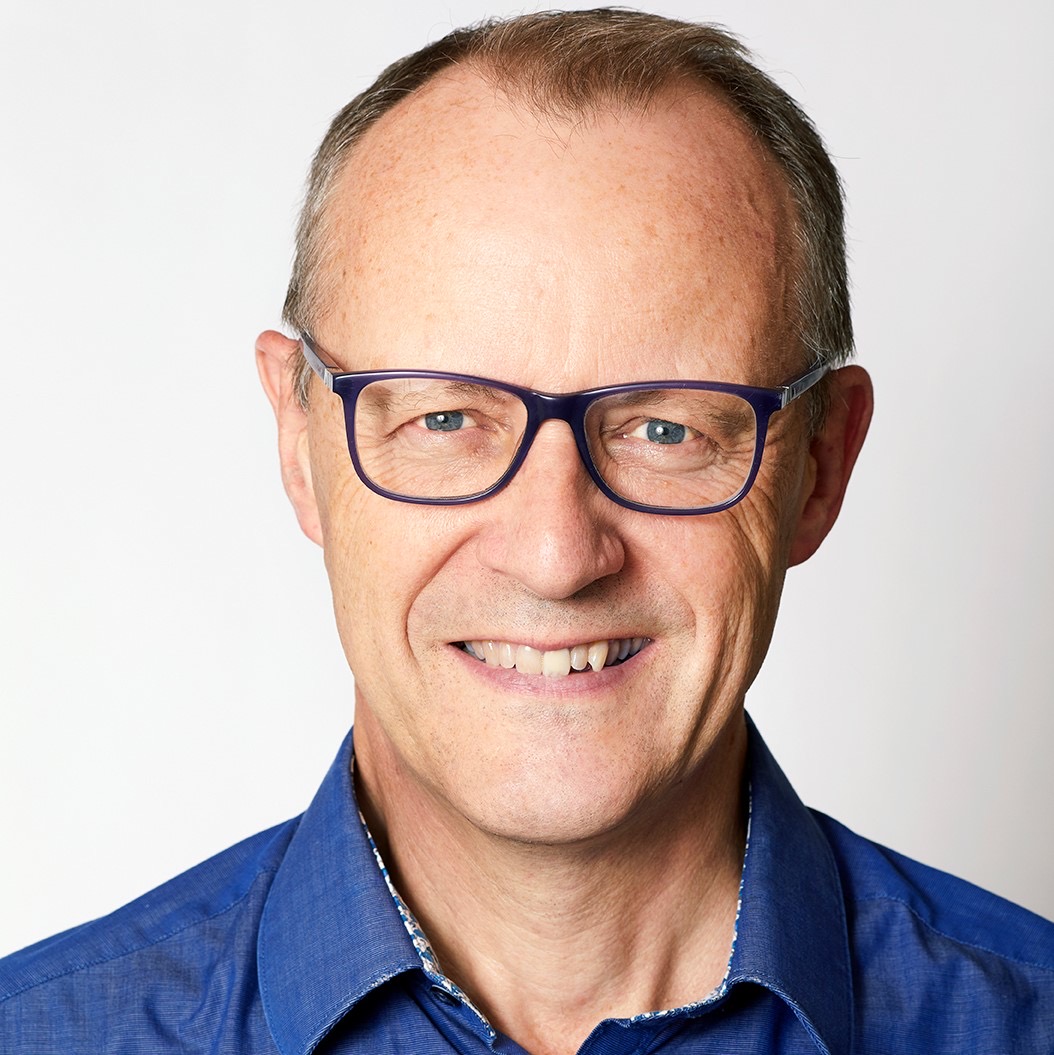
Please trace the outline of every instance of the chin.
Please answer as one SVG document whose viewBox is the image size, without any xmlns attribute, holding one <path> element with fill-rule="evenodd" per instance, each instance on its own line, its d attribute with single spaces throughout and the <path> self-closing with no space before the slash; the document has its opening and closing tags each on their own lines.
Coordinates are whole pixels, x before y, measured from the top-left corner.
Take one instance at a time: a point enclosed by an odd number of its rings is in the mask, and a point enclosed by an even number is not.
<svg viewBox="0 0 1054 1055">
<path fill-rule="evenodd" d="M 564 756 L 554 764 L 544 765 L 535 760 L 528 768 L 507 775 L 501 783 L 488 782 L 462 806 L 462 813 L 480 830 L 509 842 L 533 845 L 566 846 L 599 840 L 633 823 L 647 810 L 648 789 L 644 784 L 639 766 L 617 771 L 609 764 L 603 767 L 589 766 L 580 758 Z"/>
</svg>

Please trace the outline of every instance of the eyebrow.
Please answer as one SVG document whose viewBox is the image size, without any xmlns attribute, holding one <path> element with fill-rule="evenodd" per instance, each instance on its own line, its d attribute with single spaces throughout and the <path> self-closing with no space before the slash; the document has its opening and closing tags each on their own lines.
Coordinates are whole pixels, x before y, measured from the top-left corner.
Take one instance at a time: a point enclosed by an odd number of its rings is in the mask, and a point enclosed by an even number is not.
<svg viewBox="0 0 1054 1055">
<path fill-rule="evenodd" d="M 654 389 L 638 390 L 600 397 L 600 401 L 621 407 L 626 406 L 638 406 L 645 403 L 653 404 L 666 402 L 669 398 L 669 390 L 658 387 Z"/>
<path fill-rule="evenodd" d="M 655 407 L 682 397 L 687 401 L 699 396 L 704 396 L 711 391 L 707 389 L 668 388 L 658 387 L 654 389 L 639 390 L 608 397 L 602 397 L 602 401 L 618 407 L 636 407 L 644 404 Z M 714 412 L 711 419 L 726 428 L 741 428 L 746 426 L 748 420 L 756 420 L 753 408 L 744 400 L 738 398 L 736 403 L 722 405 L 716 402 L 712 404 L 710 409 Z M 675 416 L 678 408 L 674 407 Z"/>
<path fill-rule="evenodd" d="M 521 402 L 514 394 L 484 384 L 450 379 L 412 378 L 398 378 L 369 385 L 371 389 L 377 388 L 371 397 L 376 406 L 387 409 L 398 403 L 404 406 L 418 404 L 423 405 L 432 404 L 450 399 L 453 405 L 461 401 L 503 405 L 509 402 Z"/>
</svg>

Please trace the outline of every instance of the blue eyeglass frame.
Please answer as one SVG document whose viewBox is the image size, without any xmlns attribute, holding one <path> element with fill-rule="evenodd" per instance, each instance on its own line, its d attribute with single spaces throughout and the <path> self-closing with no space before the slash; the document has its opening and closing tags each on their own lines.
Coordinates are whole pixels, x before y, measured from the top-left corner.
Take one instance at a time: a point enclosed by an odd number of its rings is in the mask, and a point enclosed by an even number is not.
<svg viewBox="0 0 1054 1055">
<path fill-rule="evenodd" d="M 751 489 L 761 465 L 770 417 L 816 385 L 831 368 L 826 365 L 815 367 L 795 379 L 774 389 L 711 381 L 661 380 L 612 385 L 569 393 L 547 393 L 488 378 L 452 372 L 412 370 L 337 372 L 323 361 L 311 338 L 301 333 L 299 342 L 306 362 L 329 390 L 342 398 L 349 453 L 357 476 L 364 485 L 382 497 L 405 503 L 436 506 L 462 505 L 480 501 L 502 490 L 512 480 L 528 454 L 540 425 L 551 419 L 568 423 L 584 466 L 598 489 L 616 504 L 643 513 L 678 516 L 711 514 L 730 508 L 742 500 Z M 616 493 L 605 481 L 594 463 L 584 426 L 587 408 L 600 397 L 657 388 L 713 391 L 737 395 L 752 406 L 756 422 L 755 448 L 751 468 L 741 488 L 729 499 L 717 505 L 686 508 L 647 505 L 630 500 Z M 505 473 L 491 486 L 470 495 L 451 498 L 426 498 L 409 496 L 387 490 L 371 479 L 361 465 L 355 443 L 355 409 L 360 391 L 373 382 L 412 377 L 479 384 L 505 391 L 519 398 L 527 409 L 527 421 L 519 448 Z"/>
</svg>

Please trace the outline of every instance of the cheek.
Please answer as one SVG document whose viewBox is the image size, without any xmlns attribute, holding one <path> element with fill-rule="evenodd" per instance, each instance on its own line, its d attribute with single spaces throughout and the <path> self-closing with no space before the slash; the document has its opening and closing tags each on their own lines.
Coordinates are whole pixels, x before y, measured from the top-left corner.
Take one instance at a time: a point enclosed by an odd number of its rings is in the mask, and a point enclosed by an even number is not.
<svg viewBox="0 0 1054 1055">
<path fill-rule="evenodd" d="M 398 593 L 399 563 L 395 555 L 407 544 L 398 520 L 384 507 L 397 505 L 372 493 L 357 478 L 348 452 L 340 401 L 333 400 L 313 409 L 309 436 L 312 481 L 323 537 L 324 558 L 334 597 L 336 612 L 343 637 L 345 620 L 356 611 L 370 611 L 372 623 L 373 607 L 381 598 Z"/>
<path fill-rule="evenodd" d="M 731 551 L 738 570 L 739 596 L 728 599 L 727 612 L 736 622 L 727 629 L 744 663 L 749 656 L 748 684 L 755 677 L 768 648 L 778 612 L 791 544 L 800 511 L 800 491 L 804 462 L 790 451 L 782 458 L 772 450 L 771 470 L 758 480 L 747 499 L 731 511 L 735 514 Z"/>
<path fill-rule="evenodd" d="M 684 585 L 695 614 L 695 635 L 699 653 L 711 665 L 710 684 L 741 690 L 753 680 L 771 637 L 783 584 L 787 547 L 780 514 L 781 504 L 765 486 L 766 481 L 759 481 L 746 500 L 724 513 L 714 514 L 714 522 L 703 526 L 696 540 L 667 548 L 670 553 L 679 548 L 681 556 L 673 572 Z"/>
<path fill-rule="evenodd" d="M 374 494 L 361 484 L 350 470 L 328 488 L 319 508 L 324 540 L 324 557 L 332 592 L 337 626 L 348 661 L 357 679 L 368 680 L 368 671 L 380 662 L 391 671 L 405 668 L 410 648 L 409 629 L 415 605 L 460 543 L 439 521 L 433 508 L 396 502 Z"/>
</svg>

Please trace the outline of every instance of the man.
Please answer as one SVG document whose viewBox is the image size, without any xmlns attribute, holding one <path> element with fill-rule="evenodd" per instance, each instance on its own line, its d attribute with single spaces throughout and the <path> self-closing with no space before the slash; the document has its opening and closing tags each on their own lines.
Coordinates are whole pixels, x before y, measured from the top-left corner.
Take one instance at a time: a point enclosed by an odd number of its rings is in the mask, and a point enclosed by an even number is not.
<svg viewBox="0 0 1054 1055">
<path fill-rule="evenodd" d="M 867 373 L 843 362 L 851 350 L 838 179 L 808 119 L 723 33 L 645 15 L 605 11 L 534 16 L 459 32 L 394 66 L 337 117 L 314 162 L 286 313 L 296 336 L 265 332 L 256 345 L 260 374 L 277 416 L 283 480 L 303 530 L 323 547 L 342 641 L 356 682 L 356 728 L 305 816 L 248 840 L 111 916 L 26 950 L 0 967 L 0 1033 L 5 1051 L 502 1052 L 1048 1052 L 1054 1049 L 1054 928 L 1025 911 L 871 844 L 801 806 L 744 714 L 744 697 L 766 653 L 786 568 L 809 558 L 832 527 L 872 413 Z"/>
</svg>

